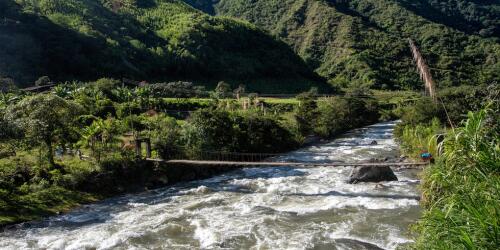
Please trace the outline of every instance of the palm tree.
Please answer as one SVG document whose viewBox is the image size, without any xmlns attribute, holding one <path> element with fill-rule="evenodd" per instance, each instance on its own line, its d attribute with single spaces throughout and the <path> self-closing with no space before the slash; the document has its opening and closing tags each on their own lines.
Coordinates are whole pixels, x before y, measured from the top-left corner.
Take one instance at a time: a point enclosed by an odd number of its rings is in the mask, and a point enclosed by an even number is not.
<svg viewBox="0 0 500 250">
<path fill-rule="evenodd" d="M 139 101 L 140 107 L 144 109 L 148 109 L 151 108 L 151 103 L 150 99 L 152 92 L 152 91 L 150 87 L 144 86 L 146 87 L 140 87 L 136 88 L 134 92 L 136 96 Z"/>
<path fill-rule="evenodd" d="M 118 87 L 118 88 L 112 90 L 112 93 L 114 97 L 115 97 L 117 102 L 123 103 L 128 101 L 131 99 L 133 99 L 133 93 L 130 89 L 122 87 Z"/>
<path fill-rule="evenodd" d="M 101 153 L 109 148 L 109 144 L 114 141 L 115 129 L 115 125 L 113 119 L 108 119 L 104 120 L 100 118 L 98 118 L 90 125 L 82 129 L 80 133 L 81 137 L 79 144 L 79 146 L 85 146 L 90 148 L 92 154 L 96 159 L 99 163 L 101 158 Z"/>
<path fill-rule="evenodd" d="M 96 159 L 99 163 L 100 159 L 100 155 L 99 151 L 97 147 L 97 143 L 98 137 L 101 131 L 101 128 L 99 122 L 94 121 L 91 125 L 84 128 L 80 131 L 81 138 L 78 144 L 80 146 L 85 146 L 89 147 L 92 153 L 92 156 L 96 157 Z"/>
<path fill-rule="evenodd" d="M 56 86 L 52 89 L 52 90 L 54 94 L 62 98 L 66 98 L 70 94 L 68 90 L 65 85 L 66 84 L 60 84 Z"/>
</svg>

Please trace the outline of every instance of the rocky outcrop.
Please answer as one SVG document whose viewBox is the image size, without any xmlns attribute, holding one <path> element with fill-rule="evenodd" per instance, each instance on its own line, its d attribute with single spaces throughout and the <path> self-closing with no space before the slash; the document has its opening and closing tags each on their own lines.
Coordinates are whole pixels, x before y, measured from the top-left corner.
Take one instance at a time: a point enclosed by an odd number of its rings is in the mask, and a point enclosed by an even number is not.
<svg viewBox="0 0 500 250">
<path fill-rule="evenodd" d="M 355 184 L 359 182 L 373 182 L 392 181 L 396 181 L 398 180 L 396 176 L 390 167 L 368 166 L 363 166 L 359 167 L 355 167 L 351 172 L 349 178 L 348 183 Z"/>
</svg>

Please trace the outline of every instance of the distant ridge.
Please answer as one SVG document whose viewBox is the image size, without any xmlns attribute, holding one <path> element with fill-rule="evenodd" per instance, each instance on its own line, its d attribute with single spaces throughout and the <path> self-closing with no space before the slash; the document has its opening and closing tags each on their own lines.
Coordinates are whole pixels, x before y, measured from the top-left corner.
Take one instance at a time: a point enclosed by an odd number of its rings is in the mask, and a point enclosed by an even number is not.
<svg viewBox="0 0 500 250">
<path fill-rule="evenodd" d="M 184 0 L 190 4 L 209 13 L 240 18 L 247 20 L 283 39 L 319 74 L 327 78 L 331 84 L 341 86 L 363 86 L 386 89 L 421 89 L 422 85 L 412 59 L 412 55 L 407 42 L 409 38 L 413 39 L 427 60 L 438 87 L 455 86 L 465 84 L 489 84 L 500 81 L 500 1 L 452 0 L 282 0 L 278 1 L 262 0 L 219 0 Z"/>
</svg>

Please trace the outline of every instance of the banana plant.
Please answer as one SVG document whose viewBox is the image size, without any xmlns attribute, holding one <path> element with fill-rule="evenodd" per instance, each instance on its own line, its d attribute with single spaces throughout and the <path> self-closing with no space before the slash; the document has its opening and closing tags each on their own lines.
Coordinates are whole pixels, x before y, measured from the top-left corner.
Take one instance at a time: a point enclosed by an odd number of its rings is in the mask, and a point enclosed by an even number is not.
<svg viewBox="0 0 500 250">
<path fill-rule="evenodd" d="M 104 120 L 98 117 L 92 124 L 82 129 L 80 133 L 81 137 L 78 146 L 83 147 L 87 147 L 91 150 L 92 156 L 97 160 L 95 161 L 100 162 L 102 152 L 109 149 L 110 145 L 115 139 L 116 129 L 115 123 L 111 118 Z"/>
</svg>

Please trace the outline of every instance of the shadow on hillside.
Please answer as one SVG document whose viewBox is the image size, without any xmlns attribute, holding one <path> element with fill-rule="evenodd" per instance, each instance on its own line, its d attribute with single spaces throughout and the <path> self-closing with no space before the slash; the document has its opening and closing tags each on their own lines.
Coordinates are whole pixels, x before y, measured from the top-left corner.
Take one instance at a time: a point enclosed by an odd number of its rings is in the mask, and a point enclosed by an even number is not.
<svg viewBox="0 0 500 250">
<path fill-rule="evenodd" d="M 402 0 L 398 2 L 402 7 L 412 12 L 417 15 L 422 17 L 432 22 L 444 25 L 455 29 L 465 33 L 469 35 L 476 35 L 481 29 L 483 27 L 481 23 L 476 22 L 467 20 L 463 16 L 458 13 L 451 15 L 447 15 L 433 6 L 427 2 L 423 1 L 407 0 Z M 499 34 L 494 35 L 498 36 Z"/>
</svg>

